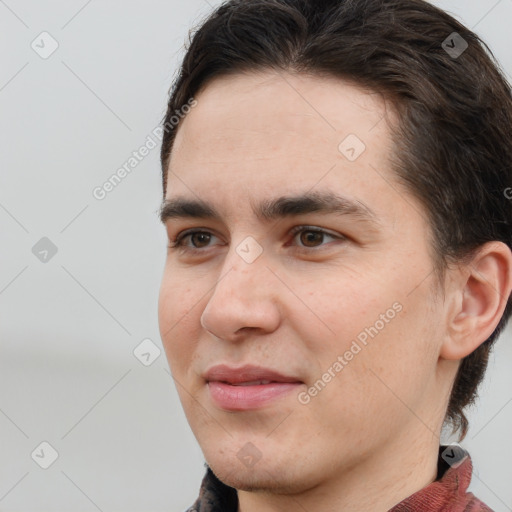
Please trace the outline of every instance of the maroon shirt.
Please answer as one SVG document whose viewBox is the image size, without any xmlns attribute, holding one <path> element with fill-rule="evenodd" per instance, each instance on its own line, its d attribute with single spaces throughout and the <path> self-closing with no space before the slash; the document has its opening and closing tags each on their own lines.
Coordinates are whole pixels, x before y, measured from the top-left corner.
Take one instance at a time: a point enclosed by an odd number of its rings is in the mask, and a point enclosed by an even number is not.
<svg viewBox="0 0 512 512">
<path fill-rule="evenodd" d="M 468 453 L 463 451 L 463 456 L 458 455 L 458 463 L 449 464 L 452 453 L 449 447 L 441 446 L 439 450 L 438 469 L 437 479 L 429 485 L 404 500 L 392 508 L 389 512 L 494 512 L 490 508 L 479 500 L 471 493 L 466 492 L 472 477 L 472 463 Z M 238 500 L 236 490 L 220 482 L 208 466 L 202 482 L 199 496 L 193 506 L 189 508 L 186 512 L 238 512 Z"/>
</svg>

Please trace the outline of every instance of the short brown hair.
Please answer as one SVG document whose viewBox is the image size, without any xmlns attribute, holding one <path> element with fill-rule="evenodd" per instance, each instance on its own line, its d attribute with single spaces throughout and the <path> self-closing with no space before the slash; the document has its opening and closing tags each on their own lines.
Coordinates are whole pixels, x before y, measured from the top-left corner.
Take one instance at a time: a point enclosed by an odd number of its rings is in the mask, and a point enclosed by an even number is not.
<svg viewBox="0 0 512 512">
<path fill-rule="evenodd" d="M 397 177 L 426 209 L 434 237 L 431 244 L 435 271 L 440 283 L 448 264 L 465 261 L 480 246 L 489 241 L 500 241 L 512 248 L 512 202 L 504 192 L 512 185 L 512 100 L 511 89 L 490 49 L 479 37 L 448 14 L 423 0 L 230 0 L 219 6 L 193 34 L 178 76 L 171 90 L 164 126 L 168 126 L 172 116 L 215 77 L 247 71 L 270 69 L 339 77 L 381 94 L 392 102 L 399 115 L 399 129 L 394 135 L 396 158 L 393 166 Z M 487 365 L 490 349 L 512 315 L 512 300 L 509 296 L 505 312 L 493 334 L 472 353 L 462 360 L 453 387 L 445 418 L 464 439 L 469 423 L 462 409 L 474 402 Z M 164 195 L 167 181 L 167 170 L 176 130 L 165 129 L 161 149 Z M 460 54 L 449 53 L 450 48 L 465 50 Z"/>
</svg>

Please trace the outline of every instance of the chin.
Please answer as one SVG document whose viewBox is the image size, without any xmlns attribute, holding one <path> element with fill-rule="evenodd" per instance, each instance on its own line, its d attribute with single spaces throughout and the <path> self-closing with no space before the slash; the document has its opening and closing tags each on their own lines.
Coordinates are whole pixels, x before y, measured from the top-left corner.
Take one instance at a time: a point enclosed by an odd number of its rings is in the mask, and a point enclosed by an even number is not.
<svg viewBox="0 0 512 512">
<path fill-rule="evenodd" d="M 289 481 L 286 475 L 282 471 L 280 479 L 276 479 L 270 474 L 263 471 L 248 470 L 244 471 L 234 471 L 224 476 L 217 473 L 212 466 L 212 469 L 219 479 L 227 485 L 241 491 L 252 492 L 270 493 L 275 494 L 292 494 L 299 491 L 302 488 L 296 484 Z"/>
<path fill-rule="evenodd" d="M 311 487 L 311 482 L 307 477 L 301 478 L 296 473 L 296 467 L 293 472 L 285 467 L 270 466 L 264 463 L 263 458 L 251 468 L 245 467 L 241 464 L 226 464 L 226 460 L 220 460 L 208 461 L 209 466 L 220 481 L 229 486 L 241 491 L 280 494 L 292 494 L 303 492 Z"/>
</svg>

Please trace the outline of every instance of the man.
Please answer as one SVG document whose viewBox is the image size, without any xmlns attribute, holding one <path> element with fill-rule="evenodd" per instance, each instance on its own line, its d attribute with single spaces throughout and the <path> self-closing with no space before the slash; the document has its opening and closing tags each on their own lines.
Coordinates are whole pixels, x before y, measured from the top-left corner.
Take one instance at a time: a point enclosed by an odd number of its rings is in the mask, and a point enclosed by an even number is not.
<svg viewBox="0 0 512 512">
<path fill-rule="evenodd" d="M 159 316 L 162 339 L 187 419 L 207 461 L 207 470 L 193 512 L 336 511 L 491 510 L 467 491 L 472 469 L 470 457 L 455 446 L 439 446 L 442 425 L 450 422 L 463 440 L 468 427 L 463 408 L 472 401 L 484 373 L 489 351 L 511 314 L 512 266 L 512 205 L 505 191 L 512 185 L 512 104 L 510 88 L 476 36 L 448 15 L 422 0 L 231 0 L 217 9 L 194 35 L 169 100 L 162 150 L 164 201 L 161 214 L 170 242 L 160 295 Z"/>
</svg>

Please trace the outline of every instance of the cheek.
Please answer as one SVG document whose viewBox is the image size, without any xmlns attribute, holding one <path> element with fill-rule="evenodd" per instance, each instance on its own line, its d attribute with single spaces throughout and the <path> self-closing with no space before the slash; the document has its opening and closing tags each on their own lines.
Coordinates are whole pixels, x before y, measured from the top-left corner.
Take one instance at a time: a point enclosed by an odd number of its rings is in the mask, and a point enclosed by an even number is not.
<svg viewBox="0 0 512 512">
<path fill-rule="evenodd" d="M 164 281 L 160 291 L 158 307 L 158 314 L 161 334 L 164 341 L 166 340 L 171 332 L 177 328 L 182 321 L 186 321 L 187 316 L 190 314 L 191 309 L 186 298 L 190 296 L 190 289 L 181 288 L 174 283 L 168 281 Z"/>
<path fill-rule="evenodd" d="M 205 279 L 206 275 L 200 275 L 193 269 L 185 268 L 181 267 L 169 259 L 166 264 L 160 288 L 158 307 L 158 314 L 161 333 L 166 335 L 162 337 L 164 341 L 169 337 L 169 333 L 182 329 L 183 324 L 190 325 L 191 319 L 195 316 L 197 317 L 202 297 L 206 295 L 209 288 L 209 279 Z"/>
<path fill-rule="evenodd" d="M 311 355 L 311 386 L 320 379 L 328 382 L 320 393 L 327 400 L 325 406 L 334 401 L 340 405 L 339 411 L 360 410 L 355 404 L 371 404 L 374 409 L 386 408 L 390 402 L 398 402 L 393 393 L 402 392 L 412 400 L 416 399 L 422 385 L 428 380 L 437 359 L 435 350 L 436 338 L 433 328 L 435 312 L 428 309 L 430 298 L 427 283 L 410 294 L 412 276 L 408 276 L 398 269 L 394 273 L 390 269 L 377 275 L 344 271 L 333 279 L 305 282 L 295 288 L 311 310 L 306 312 L 304 307 L 288 311 L 295 330 Z"/>
<path fill-rule="evenodd" d="M 166 273 L 161 284 L 158 306 L 158 313 L 160 334 L 171 370 L 175 375 L 175 369 L 179 372 L 183 369 L 188 367 L 195 347 L 194 341 L 198 336 L 200 325 L 197 317 L 200 305 L 198 301 L 201 295 L 194 291 L 194 287 L 190 286 L 190 280 L 187 282 L 180 279 L 173 279 Z"/>
<path fill-rule="evenodd" d="M 344 268 L 335 272 L 318 273 L 314 279 L 305 280 L 302 276 L 289 279 L 296 294 L 302 301 L 289 301 L 287 314 L 294 326 L 295 331 L 314 353 L 327 355 L 340 354 L 349 349 L 352 341 L 370 325 L 379 319 L 379 315 L 392 307 L 393 301 L 389 292 L 383 293 L 383 288 L 371 274 L 359 272 L 349 268 Z"/>
</svg>

